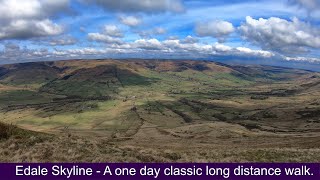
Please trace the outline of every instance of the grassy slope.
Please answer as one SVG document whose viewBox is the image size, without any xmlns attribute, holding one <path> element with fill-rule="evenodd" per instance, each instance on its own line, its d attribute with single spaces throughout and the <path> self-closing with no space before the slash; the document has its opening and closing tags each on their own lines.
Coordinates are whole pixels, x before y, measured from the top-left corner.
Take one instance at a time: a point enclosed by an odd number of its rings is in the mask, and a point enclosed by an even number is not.
<svg viewBox="0 0 320 180">
<path fill-rule="evenodd" d="M 308 108 L 307 113 L 316 113 L 319 108 L 317 85 L 318 78 L 309 78 L 316 75 L 305 71 L 265 67 L 232 67 L 205 62 L 189 61 L 61 61 L 50 63 L 5 66 L 7 73 L 0 77 L 0 116 L 3 122 L 12 123 L 27 129 L 58 134 L 67 130 L 69 134 L 74 134 L 73 138 L 57 137 L 36 144 L 40 153 L 42 148 L 58 147 L 46 158 L 53 161 L 103 161 L 108 158 L 115 161 L 277 161 L 312 161 L 311 157 L 319 151 L 315 142 L 313 147 L 303 144 L 307 137 L 315 137 L 320 125 L 309 120 L 317 121 L 318 116 L 301 119 L 297 113 Z M 78 150 L 79 146 L 77 140 L 88 145 L 87 151 L 94 151 L 99 154 L 96 158 Z M 14 161 L 46 161 L 42 156 L 36 157 L 30 155 L 23 157 L 19 156 Z M 269 90 L 296 89 L 299 94 L 289 94 L 285 91 L 280 94 L 270 94 Z M 261 95 L 269 97 L 265 100 L 256 100 L 250 98 L 254 95 Z M 235 144 L 231 142 L 242 142 L 235 146 L 240 149 L 236 151 L 225 151 Z M 309 82 L 307 91 L 298 89 L 305 81 Z M 3 148 L 17 140 L 13 139 L 8 142 L 2 141 Z M 192 143 L 188 150 L 179 150 L 181 146 Z M 32 76 L 22 76 L 28 69 L 33 72 Z M 15 147 L 16 151 L 10 151 L 9 157 L 22 150 Z M 73 156 L 63 156 L 62 151 L 70 151 Z M 69 142 L 75 145 L 69 149 L 63 145 Z M 278 145 L 264 143 L 270 141 L 279 141 Z M 127 153 L 123 159 L 118 157 L 119 153 Z M 286 138 L 294 138 L 296 142 L 288 142 Z M 161 148 L 170 149 L 170 152 L 162 152 Z M 214 148 L 217 154 L 205 148 Z M 107 142 L 95 137 L 108 138 Z M 33 151 L 31 147 L 26 147 L 25 151 Z M 168 147 L 159 146 L 163 143 L 167 143 Z M 247 147 L 254 147 L 258 150 L 252 150 Z M 109 149 L 106 156 L 104 149 Z M 32 77 L 40 77 L 34 81 Z M 114 157 L 112 151 L 117 151 Z M 50 72 L 44 74 L 42 70 Z M 237 157 L 237 152 L 242 155 Z M 86 143 L 90 138 L 90 144 Z"/>
<path fill-rule="evenodd" d="M 241 148 L 229 149 L 219 147 L 214 149 L 200 148 L 191 146 L 186 150 L 164 148 L 166 149 L 159 148 L 139 147 L 118 144 L 117 142 L 113 141 L 94 138 L 87 138 L 70 135 L 67 130 L 59 136 L 34 132 L 20 129 L 14 126 L 0 123 L 1 132 L 0 137 L 0 161 L 3 162 L 107 162 L 196 162 L 318 162 L 320 158 L 319 153 L 319 149 L 310 150 L 306 149 L 297 150 L 296 148 L 265 148 L 245 149 Z"/>
</svg>

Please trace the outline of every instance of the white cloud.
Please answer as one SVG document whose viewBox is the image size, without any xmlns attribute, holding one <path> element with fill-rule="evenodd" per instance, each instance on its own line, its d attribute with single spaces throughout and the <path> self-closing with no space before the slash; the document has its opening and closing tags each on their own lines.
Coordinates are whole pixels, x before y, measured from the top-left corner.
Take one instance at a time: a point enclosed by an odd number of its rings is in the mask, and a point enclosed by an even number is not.
<svg viewBox="0 0 320 180">
<path fill-rule="evenodd" d="M 123 33 L 122 32 L 117 26 L 113 25 L 105 25 L 103 31 L 104 29 L 104 34 L 114 37 L 123 37 Z"/>
<path fill-rule="evenodd" d="M 198 41 L 200 40 L 196 38 L 189 35 L 189 37 L 188 35 L 185 39 L 181 40 L 181 43 L 188 44 L 192 44 L 200 42 Z"/>
<path fill-rule="evenodd" d="M 67 37 L 59 37 L 53 38 L 50 40 L 49 40 L 48 44 L 52 46 L 60 46 L 73 45 L 77 43 L 78 42 L 77 39 L 74 38 L 70 36 L 65 36 Z"/>
<path fill-rule="evenodd" d="M 149 40 L 143 39 L 138 39 L 140 40 L 136 40 L 133 44 L 132 42 L 133 46 L 134 47 L 143 49 L 152 50 L 158 50 L 163 49 L 162 45 L 161 41 L 160 43 L 157 39 L 147 39 Z"/>
<path fill-rule="evenodd" d="M 0 3 L 0 17 L 2 20 L 5 19 L 25 18 L 37 18 L 42 15 L 43 12 L 41 11 L 42 9 L 40 1 L 36 0 L 23 1 L 17 0 L 1 0 Z"/>
<path fill-rule="evenodd" d="M 47 18 L 60 12 L 66 12 L 71 11 L 69 6 L 70 2 L 69 0 L 22 0 L 24 1 L 18 0 L 0 0 L 0 19 L 3 20 L 24 19 L 40 19 Z"/>
<path fill-rule="evenodd" d="M 58 55 L 69 55 L 73 56 L 90 55 L 103 54 L 108 52 L 108 51 L 103 49 L 87 48 L 81 48 L 83 49 L 78 49 L 62 50 L 56 50 L 52 53 Z"/>
<path fill-rule="evenodd" d="M 299 61 L 314 62 L 320 62 L 320 58 L 308 57 L 284 57 L 285 60 L 290 61 Z"/>
<path fill-rule="evenodd" d="M 217 43 L 211 45 L 196 43 L 192 43 L 186 44 L 177 39 L 175 40 L 168 40 L 160 41 L 157 39 L 141 39 L 131 42 L 124 43 L 126 42 L 119 43 L 109 39 L 110 37 L 101 36 L 93 33 L 89 36 L 97 41 L 98 41 L 111 43 L 103 49 L 86 48 L 71 50 L 57 50 L 52 53 L 52 56 L 67 56 L 71 54 L 73 58 L 76 54 L 81 55 L 86 55 L 90 54 L 95 55 L 104 54 L 112 52 L 117 52 L 125 54 L 130 54 L 136 57 L 148 58 L 149 52 L 158 57 L 162 57 L 164 55 L 169 55 L 175 57 L 180 57 L 180 55 L 184 55 L 186 57 L 190 56 L 195 57 L 209 57 L 214 55 L 225 56 L 251 57 L 254 58 L 269 58 L 275 55 L 271 52 L 259 50 L 253 50 L 248 48 L 240 47 L 235 48 L 223 44 Z"/>
<path fill-rule="evenodd" d="M 198 36 L 202 37 L 209 36 L 217 38 L 220 41 L 224 41 L 226 37 L 235 31 L 235 29 L 231 23 L 226 21 L 219 20 L 215 20 L 213 21 L 197 23 L 195 30 Z"/>
<path fill-rule="evenodd" d="M 218 43 L 215 43 L 213 47 L 216 51 L 224 52 L 228 52 L 232 51 L 232 48 L 229 46 Z"/>
<path fill-rule="evenodd" d="M 41 21 L 33 20 L 18 20 L 12 21 L 8 24 L 5 26 L 1 26 L 0 29 L 0 40 L 7 39 L 27 39 L 32 37 L 36 37 L 49 36 L 61 34 L 63 31 L 63 27 L 55 23 L 48 19 L 44 19 L 46 20 L 39 20 Z"/>
<path fill-rule="evenodd" d="M 129 57 L 149 58 L 154 57 L 166 57 L 166 56 L 178 58 L 188 57 L 207 58 L 214 56 L 257 58 L 269 58 L 275 56 L 271 52 L 259 50 L 254 50 L 242 47 L 231 47 L 223 44 L 217 43 L 210 45 L 209 44 L 193 43 L 186 44 L 177 39 L 160 41 L 157 39 L 141 39 L 131 42 L 121 42 L 116 41 L 110 37 L 96 33 L 92 33 L 88 36 L 97 41 L 110 43 L 108 46 L 96 48 L 91 47 L 63 50 L 55 49 L 53 52 L 46 49 L 39 49 L 41 50 L 22 48 L 14 44 L 8 44 L 2 52 L 0 49 L 0 61 L 16 60 L 22 57 L 24 60 L 37 59 L 43 60 L 50 59 L 57 59 L 80 58 L 108 56 L 116 57 L 120 54 L 126 54 L 131 56 Z"/>
<path fill-rule="evenodd" d="M 138 1 L 132 0 L 123 0 L 119 1 L 111 0 L 81 0 L 84 2 L 89 3 L 93 3 L 107 10 L 123 12 L 138 12 L 151 13 L 172 12 L 182 12 L 184 11 L 184 7 L 181 1 L 182 0 L 136 0 Z"/>
<path fill-rule="evenodd" d="M 123 43 L 121 39 L 112 37 L 111 36 L 99 33 L 89 33 L 88 35 L 88 39 L 92 41 L 101 42 L 109 44 L 121 44 Z"/>
<path fill-rule="evenodd" d="M 122 16 L 120 17 L 119 18 L 120 22 L 128 26 L 131 26 L 132 27 L 140 25 L 142 22 L 142 21 L 139 17 L 133 16 Z"/>
<path fill-rule="evenodd" d="M 270 58 L 276 55 L 268 51 L 258 50 L 253 50 L 248 48 L 242 47 L 238 47 L 234 48 L 220 43 L 216 43 L 212 45 L 209 45 L 197 43 L 183 43 L 183 41 L 177 39 L 160 41 L 156 39 L 140 39 L 130 43 L 126 43 L 116 47 L 119 48 L 125 47 L 126 49 L 130 49 L 135 51 L 142 50 L 150 51 L 165 52 L 174 54 L 178 54 L 182 53 L 191 55 L 197 55 L 201 56 L 206 55 L 211 55 L 234 56 L 257 57 L 266 58 Z"/>
<path fill-rule="evenodd" d="M 309 24 L 302 22 L 296 18 L 291 21 L 289 21 L 275 17 L 272 17 L 268 19 L 260 18 L 258 20 L 251 18 L 253 17 L 248 16 L 245 23 L 240 26 L 239 29 L 244 39 L 245 39 L 263 48 L 272 50 L 283 53 L 293 53 L 305 52 L 309 50 L 309 48 L 320 48 L 320 29 L 313 27 Z"/>
<path fill-rule="evenodd" d="M 91 41 L 93 41 L 105 43 L 109 45 L 116 44 L 122 44 L 124 43 L 121 38 L 124 36 L 122 32 L 117 26 L 113 25 L 105 25 L 101 33 L 88 33 L 88 39 Z"/>
<path fill-rule="evenodd" d="M 51 21 L 49 18 L 60 12 L 65 12 L 69 11 L 69 0 L 59 0 L 55 1 L 45 0 L 27 0 L 23 1 L 17 0 L 0 0 L 0 40 L 5 39 L 24 39 L 36 37 L 57 35 L 63 32 L 63 27 Z"/>
<path fill-rule="evenodd" d="M 38 50 L 27 49 L 26 47 L 22 48 L 17 44 L 9 43 L 7 44 L 5 44 L 4 47 L 3 51 L 0 51 L 0 60 L 1 60 L 5 62 L 12 61 L 21 61 L 31 59 L 35 59 L 42 58 L 40 59 L 46 58 L 50 56 L 50 52 L 46 49 L 36 49 Z"/>
<path fill-rule="evenodd" d="M 249 48 L 243 47 L 238 47 L 235 49 L 242 53 L 250 55 L 255 55 L 265 57 L 270 57 L 274 56 L 274 54 L 268 51 L 258 50 L 253 50 Z"/>
</svg>

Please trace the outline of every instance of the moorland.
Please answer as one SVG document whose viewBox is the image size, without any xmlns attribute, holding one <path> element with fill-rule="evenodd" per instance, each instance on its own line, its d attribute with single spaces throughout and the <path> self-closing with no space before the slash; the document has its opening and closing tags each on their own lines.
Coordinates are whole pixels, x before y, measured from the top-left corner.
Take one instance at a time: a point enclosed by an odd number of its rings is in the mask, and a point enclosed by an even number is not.
<svg viewBox="0 0 320 180">
<path fill-rule="evenodd" d="M 208 61 L 176 60 L 70 60 L 66 61 L 40 62 L 0 65 L 0 162 L 320 162 L 320 73 L 305 70 L 259 65 L 230 65 Z"/>
</svg>

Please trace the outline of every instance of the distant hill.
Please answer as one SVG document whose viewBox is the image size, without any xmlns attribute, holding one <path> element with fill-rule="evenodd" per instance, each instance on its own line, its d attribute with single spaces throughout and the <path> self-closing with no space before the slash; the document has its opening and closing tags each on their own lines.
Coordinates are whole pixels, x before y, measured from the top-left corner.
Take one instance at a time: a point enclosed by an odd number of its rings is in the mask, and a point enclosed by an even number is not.
<svg viewBox="0 0 320 180">
<path fill-rule="evenodd" d="M 310 71 L 279 67 L 255 65 L 257 66 L 248 66 L 228 65 L 220 63 L 215 63 L 210 61 L 164 60 L 87 60 L 71 60 L 69 61 L 43 62 L 25 63 L 0 66 L 0 82 L 4 84 L 22 85 L 35 84 L 46 84 L 47 90 L 50 90 L 48 88 L 60 83 L 60 84 L 74 82 L 80 83 L 87 82 L 99 86 L 103 85 L 105 83 L 109 83 L 117 84 L 113 86 L 121 86 L 121 80 L 125 81 L 123 85 L 130 85 L 130 83 L 147 83 L 147 81 L 151 82 L 152 78 L 146 76 L 146 73 L 165 72 L 188 74 L 197 73 L 209 77 L 216 74 L 224 74 L 230 76 L 224 78 L 232 82 L 232 78 L 244 80 L 287 80 L 296 78 L 302 75 L 309 74 Z"/>
</svg>

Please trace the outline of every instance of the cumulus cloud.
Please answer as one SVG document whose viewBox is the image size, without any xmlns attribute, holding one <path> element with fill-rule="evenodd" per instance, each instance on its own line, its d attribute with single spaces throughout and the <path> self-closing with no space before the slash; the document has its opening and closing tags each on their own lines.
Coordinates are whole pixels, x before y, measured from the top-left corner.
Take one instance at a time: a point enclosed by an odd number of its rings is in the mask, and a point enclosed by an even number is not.
<svg viewBox="0 0 320 180">
<path fill-rule="evenodd" d="M 126 25 L 129 26 L 133 27 L 136 26 L 140 25 L 142 21 L 139 17 L 133 16 L 120 16 L 119 19 L 121 23 Z"/>
<path fill-rule="evenodd" d="M 274 56 L 274 54 L 268 51 L 258 50 L 253 50 L 249 48 L 243 47 L 238 47 L 235 49 L 239 52 L 250 55 L 255 55 L 265 57 L 270 57 Z"/>
<path fill-rule="evenodd" d="M 121 44 L 123 43 L 121 39 L 109 36 L 110 35 L 107 35 L 99 33 L 88 33 L 88 39 L 92 41 L 100 42 L 108 44 Z"/>
<path fill-rule="evenodd" d="M 0 19 L 3 20 L 24 19 L 41 19 L 50 17 L 60 12 L 71 12 L 69 5 L 70 4 L 69 0 L 54 0 L 56 1 L 48 0 L 23 0 L 25 1 L 17 0 L 0 0 Z"/>
<path fill-rule="evenodd" d="M 268 19 L 261 18 L 256 20 L 249 16 L 246 18 L 246 22 L 242 24 L 239 28 L 243 38 L 255 44 L 260 46 L 265 49 L 276 51 L 282 53 L 296 53 L 307 52 L 311 48 L 320 48 L 320 29 L 313 27 L 309 24 L 305 23 L 301 21 L 296 18 L 293 18 L 292 21 L 289 21 L 275 17 L 272 17 Z"/>
<path fill-rule="evenodd" d="M 232 47 L 219 43 L 215 43 L 213 47 L 214 50 L 220 52 L 230 52 L 234 49 Z"/>
<path fill-rule="evenodd" d="M 160 43 L 157 39 L 147 39 L 149 40 L 144 39 L 141 39 L 137 40 L 133 43 L 132 44 L 133 47 L 138 48 L 149 50 L 159 50 L 163 49 L 162 45 L 161 41 Z"/>
<path fill-rule="evenodd" d="M 261 50 L 253 50 L 248 48 L 240 47 L 235 48 L 219 43 L 212 44 L 212 45 L 196 43 L 182 43 L 182 40 L 177 39 L 165 40 L 161 41 L 154 39 L 141 39 L 131 42 L 120 44 L 116 44 L 112 46 L 112 49 L 124 53 L 128 52 L 133 53 L 136 55 L 143 54 L 147 54 L 151 53 L 160 57 L 164 55 L 169 55 L 173 57 L 178 57 L 182 55 L 186 57 L 209 57 L 214 55 L 225 56 L 251 57 L 260 58 L 269 58 L 274 56 L 274 54 L 270 52 Z"/>
<path fill-rule="evenodd" d="M 226 37 L 235 31 L 235 29 L 232 23 L 226 21 L 218 20 L 213 20 L 215 21 L 204 22 L 198 23 L 195 28 L 195 30 L 198 36 L 202 37 L 209 36 L 216 38 L 221 42 L 225 40 Z"/>
<path fill-rule="evenodd" d="M 186 44 L 192 44 L 200 42 L 199 41 L 199 39 L 191 36 L 190 35 L 188 36 L 180 42 Z"/>
<path fill-rule="evenodd" d="M 25 47 L 21 48 L 18 44 L 10 43 L 6 43 L 8 44 L 4 44 L 4 48 L 3 51 L 0 51 L 0 60 L 9 62 L 14 61 L 19 61 L 19 62 L 24 60 L 41 58 L 45 58 L 49 57 L 49 52 L 47 49 L 43 49 L 45 48 L 35 50 L 29 49 Z"/>
<path fill-rule="evenodd" d="M 176 39 L 170 39 L 161 41 L 157 39 L 153 38 L 151 39 L 139 39 L 132 42 L 128 42 L 109 44 L 111 45 L 107 47 L 119 52 L 126 53 L 131 53 L 136 56 L 141 56 L 151 53 L 160 57 L 164 55 L 169 55 L 173 57 L 178 57 L 181 55 L 193 57 L 209 57 L 213 55 L 226 56 L 251 57 L 260 58 L 269 58 L 275 56 L 272 52 L 260 50 L 253 50 L 248 48 L 240 47 L 232 47 L 219 43 L 211 44 L 203 44 L 191 41 L 187 44 L 183 38 L 182 40 Z M 188 37 L 185 39 L 188 39 L 192 36 Z"/>
<path fill-rule="evenodd" d="M 80 0 L 87 3 L 93 3 L 107 10 L 123 12 L 137 12 L 152 13 L 173 12 L 177 13 L 182 12 L 185 10 L 181 0 L 141 0 L 137 1 L 131 0 L 123 0 L 119 1 L 111 0 Z"/>
<path fill-rule="evenodd" d="M 113 25 L 105 25 L 103 30 L 106 35 L 113 37 L 123 37 L 123 33 L 122 32 L 117 26 Z"/>
<path fill-rule="evenodd" d="M 108 53 L 109 52 L 105 49 L 104 49 L 86 48 L 88 47 L 84 48 L 73 49 L 65 50 L 60 50 L 56 49 L 56 50 L 52 52 L 52 56 L 63 57 L 67 56 L 76 57 L 81 57 L 83 55 L 96 55 Z"/>
<path fill-rule="evenodd" d="M 88 39 L 91 41 L 101 42 L 109 45 L 116 44 L 123 44 L 123 42 L 121 38 L 124 36 L 120 28 L 114 25 L 105 25 L 103 28 L 101 33 L 88 33 Z"/>
<path fill-rule="evenodd" d="M 0 61 L 16 60 L 23 57 L 23 60 L 36 60 L 40 58 L 40 60 L 55 59 L 82 58 L 97 57 L 95 58 L 107 57 L 118 57 L 121 55 L 127 55 L 131 57 L 144 58 L 160 57 L 185 58 L 195 57 L 200 58 L 210 58 L 214 56 L 224 57 L 255 58 L 270 58 L 274 56 L 274 54 L 270 52 L 261 50 L 254 50 L 242 47 L 232 47 L 219 43 L 212 44 L 190 43 L 183 43 L 182 40 L 177 39 L 171 40 L 165 40 L 161 41 L 157 39 L 141 39 L 131 42 L 116 41 L 105 35 L 90 33 L 89 37 L 96 41 L 107 42 L 108 46 L 96 48 L 91 47 L 72 49 L 55 49 L 52 51 L 45 49 L 34 49 L 20 48 L 19 46 L 12 44 L 5 47 L 3 51 L 0 50 Z"/>
<path fill-rule="evenodd" d="M 48 44 L 52 46 L 60 46 L 73 45 L 77 43 L 78 42 L 77 39 L 74 38 L 70 36 L 65 36 L 61 37 L 57 37 L 53 38 L 50 40 L 49 40 Z"/>
<path fill-rule="evenodd" d="M 96 57 L 109 53 L 113 53 L 117 52 L 117 50 L 109 49 L 106 48 L 102 49 L 91 48 L 87 47 L 83 48 L 70 49 L 64 50 L 66 49 L 56 49 L 56 47 L 53 51 L 49 51 L 49 50 L 45 48 L 37 49 L 30 49 L 26 47 L 22 47 L 18 44 L 11 43 L 7 43 L 3 45 L 3 50 L 0 50 L 0 62 L 1 64 L 6 63 L 25 62 L 32 61 L 37 61 L 54 60 L 58 59 L 79 58 L 92 57 Z"/>
<path fill-rule="evenodd" d="M 55 23 L 48 19 L 44 19 L 46 20 L 16 20 L 9 23 L 4 26 L 0 26 L 0 40 L 9 39 L 26 39 L 35 37 L 39 37 L 57 35 L 62 33 L 63 31 L 63 27 Z"/>
<path fill-rule="evenodd" d="M 23 1 L 17 0 L 0 0 L 0 40 L 7 39 L 26 39 L 35 37 L 50 36 L 60 34 L 63 32 L 63 27 L 53 22 L 49 18 L 61 12 L 65 12 L 69 11 L 69 0 L 59 0 L 55 1 L 47 0 L 27 0 Z"/>
<path fill-rule="evenodd" d="M 161 41 L 157 39 L 140 39 L 133 42 L 123 44 L 112 47 L 119 49 L 128 49 L 136 51 L 134 52 L 145 51 L 151 51 L 155 53 L 159 53 L 160 56 L 162 52 L 163 53 L 170 53 L 173 55 L 177 55 L 182 54 L 202 57 L 203 56 L 217 55 L 228 56 L 237 56 L 269 58 L 275 56 L 272 52 L 260 50 L 253 50 L 248 48 L 242 47 L 238 47 L 234 48 L 220 43 L 216 43 L 211 45 L 196 43 L 192 42 L 188 43 L 182 42 L 185 40 L 172 39 Z"/>
</svg>

